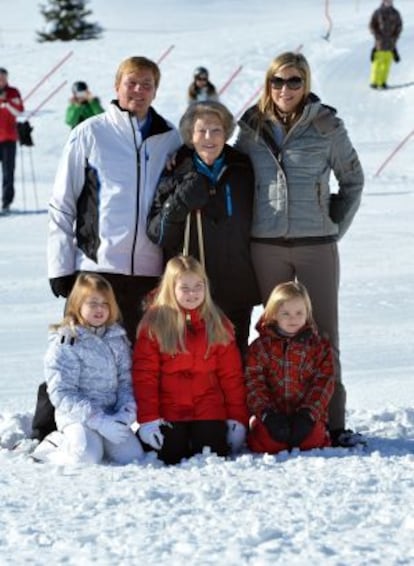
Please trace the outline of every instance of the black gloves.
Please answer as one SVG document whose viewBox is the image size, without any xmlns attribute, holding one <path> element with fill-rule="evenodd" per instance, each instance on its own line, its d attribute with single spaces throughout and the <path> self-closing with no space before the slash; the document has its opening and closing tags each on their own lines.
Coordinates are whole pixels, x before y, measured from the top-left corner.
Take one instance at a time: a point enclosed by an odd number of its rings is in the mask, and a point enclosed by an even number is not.
<svg viewBox="0 0 414 566">
<path fill-rule="evenodd" d="M 278 413 L 273 410 L 269 410 L 264 413 L 262 420 L 263 423 L 273 440 L 277 442 L 289 443 L 290 432 L 291 430 L 290 420 L 288 416 L 284 414 Z"/>
<path fill-rule="evenodd" d="M 275 411 L 271 409 L 264 413 L 262 421 L 272 439 L 277 442 L 281 442 L 289 445 L 289 448 L 299 447 L 300 445 L 311 432 L 315 424 L 308 409 L 300 409 L 294 414 L 290 416 Z"/>
<path fill-rule="evenodd" d="M 289 443 L 290 447 L 298 447 L 305 439 L 311 432 L 315 424 L 310 414 L 308 409 L 299 409 L 291 418 L 291 430 Z"/>
<path fill-rule="evenodd" d="M 56 297 L 63 296 L 61 297 L 67 298 L 71 291 L 73 286 L 76 279 L 76 274 L 68 275 L 49 279 L 50 286 L 53 293 Z"/>
<path fill-rule="evenodd" d="M 206 205 L 209 199 L 209 184 L 207 178 L 200 174 L 195 172 L 189 172 L 184 176 L 180 185 L 177 190 L 177 194 L 180 199 L 189 210 L 201 209 Z"/>
<path fill-rule="evenodd" d="M 373 47 L 370 53 L 370 61 L 373 62 L 375 57 L 376 48 L 374 47 Z"/>
</svg>

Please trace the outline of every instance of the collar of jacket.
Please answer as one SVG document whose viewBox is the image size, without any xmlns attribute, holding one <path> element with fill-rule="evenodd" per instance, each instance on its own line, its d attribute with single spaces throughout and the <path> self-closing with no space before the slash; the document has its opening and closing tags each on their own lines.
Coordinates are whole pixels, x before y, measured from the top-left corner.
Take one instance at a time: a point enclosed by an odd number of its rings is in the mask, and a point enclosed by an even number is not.
<svg viewBox="0 0 414 566">
<path fill-rule="evenodd" d="M 297 333 L 293 336 L 289 336 L 282 333 L 279 329 L 276 323 L 268 323 L 264 322 L 263 318 L 260 318 L 256 326 L 256 330 L 258 331 L 261 336 L 269 336 L 283 342 L 297 342 L 302 343 L 308 340 L 312 335 L 316 334 L 316 332 L 311 325 L 307 324 Z"/>
<path fill-rule="evenodd" d="M 185 317 L 186 327 L 190 329 L 197 329 L 205 327 L 205 322 L 201 315 L 200 308 L 194 309 L 181 309 L 184 316 Z"/>
<path fill-rule="evenodd" d="M 261 137 L 271 150 L 273 154 L 277 156 L 280 150 L 275 141 L 272 126 L 273 122 L 267 118 L 262 118 L 257 104 L 248 109 L 239 121 L 240 125 L 246 127 L 254 132 L 255 137 Z M 336 109 L 328 105 L 322 103 L 317 95 L 311 92 L 308 96 L 302 112 L 301 116 L 296 124 L 305 124 L 308 122 L 320 122 L 322 117 L 335 117 L 336 113 Z"/>
<path fill-rule="evenodd" d="M 250 167 L 250 161 L 248 156 L 235 149 L 229 145 L 225 143 L 222 154 L 223 158 L 223 167 L 227 169 L 235 165 L 246 168 Z M 176 165 L 174 172 L 180 174 L 184 174 L 194 170 L 193 157 L 195 153 L 195 150 L 183 144 L 179 149 L 176 156 Z"/>
<path fill-rule="evenodd" d="M 150 118 L 151 122 L 147 137 L 155 135 L 164 133 L 173 129 L 173 126 L 165 119 L 152 108 L 154 107 L 150 107 L 149 110 Z M 111 103 L 113 105 L 122 113 L 133 116 L 129 111 L 121 108 L 118 100 L 112 100 Z"/>
<path fill-rule="evenodd" d="M 66 344 L 73 345 L 76 340 L 82 340 L 90 338 L 92 336 L 96 336 L 110 338 L 125 336 L 126 338 L 126 332 L 123 327 L 116 323 L 106 327 L 101 327 L 98 329 L 94 329 L 90 327 L 81 325 L 75 325 L 74 327 L 66 326 L 61 326 L 58 330 L 51 333 L 52 338 L 56 337 L 61 344 Z"/>
</svg>

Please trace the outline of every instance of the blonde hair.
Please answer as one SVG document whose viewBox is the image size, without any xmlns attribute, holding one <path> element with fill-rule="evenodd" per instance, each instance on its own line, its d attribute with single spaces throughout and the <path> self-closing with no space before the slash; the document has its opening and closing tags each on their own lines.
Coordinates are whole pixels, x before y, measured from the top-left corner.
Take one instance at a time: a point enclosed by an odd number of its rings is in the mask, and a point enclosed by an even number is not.
<svg viewBox="0 0 414 566">
<path fill-rule="evenodd" d="M 268 118 L 275 119 L 275 105 L 271 96 L 271 84 L 269 80 L 281 70 L 288 68 L 293 68 L 298 71 L 304 82 L 304 88 L 303 103 L 311 92 L 311 71 L 307 60 L 301 53 L 291 52 L 284 52 L 273 59 L 266 72 L 264 89 L 258 104 L 259 109 L 261 113 Z"/>
<path fill-rule="evenodd" d="M 117 70 L 115 78 L 115 88 L 118 88 L 124 74 L 129 73 L 137 72 L 143 70 L 148 70 L 152 72 L 154 78 L 155 86 L 157 90 L 160 82 L 161 75 L 160 70 L 157 64 L 153 61 L 145 57 L 139 56 L 132 56 L 122 61 Z"/>
<path fill-rule="evenodd" d="M 109 313 L 108 318 L 105 324 L 108 326 L 121 320 L 120 312 L 112 287 L 108 281 L 102 276 L 96 273 L 80 273 L 77 278 L 66 303 L 64 317 L 60 323 L 51 325 L 50 328 L 56 330 L 64 326 L 69 326 L 75 336 L 75 326 L 79 325 L 83 326 L 87 325 L 81 314 L 81 308 L 86 299 L 94 292 L 100 293 L 105 299 L 109 306 Z"/>
<path fill-rule="evenodd" d="M 200 101 L 191 103 L 180 120 L 179 125 L 180 132 L 184 143 L 189 147 L 193 147 L 193 141 L 194 125 L 197 119 L 207 116 L 213 116 L 217 118 L 223 127 L 226 141 L 230 138 L 235 128 L 235 124 L 233 116 L 226 106 L 217 101 Z"/>
<path fill-rule="evenodd" d="M 176 298 L 175 289 L 177 280 L 185 274 L 193 274 L 199 277 L 204 283 L 205 295 L 204 300 L 199 308 L 201 318 L 205 321 L 208 347 L 207 352 L 212 344 L 228 344 L 231 339 L 231 324 L 224 316 L 220 310 L 214 303 L 210 295 L 208 280 L 204 269 L 200 263 L 192 257 L 179 255 L 169 260 L 166 266 L 162 279 L 151 304 L 138 326 L 137 335 L 145 328 L 151 337 L 155 337 L 159 344 L 161 352 L 171 354 L 186 351 L 185 344 L 185 338 L 186 324 L 185 315 Z"/>
<path fill-rule="evenodd" d="M 288 281 L 278 285 L 273 289 L 265 306 L 262 319 L 265 324 L 269 324 L 275 321 L 278 311 L 285 302 L 293 299 L 300 298 L 304 300 L 306 311 L 306 322 L 314 328 L 315 325 L 312 313 L 312 307 L 309 295 L 304 285 L 296 281 Z"/>
</svg>

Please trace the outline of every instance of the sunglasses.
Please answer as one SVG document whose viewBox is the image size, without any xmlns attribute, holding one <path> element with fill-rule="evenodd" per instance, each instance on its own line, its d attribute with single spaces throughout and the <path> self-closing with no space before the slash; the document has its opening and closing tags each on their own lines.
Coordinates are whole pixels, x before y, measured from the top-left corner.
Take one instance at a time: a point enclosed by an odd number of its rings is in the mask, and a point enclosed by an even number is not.
<svg viewBox="0 0 414 566">
<path fill-rule="evenodd" d="M 196 78 L 195 76 L 196 80 L 207 81 L 208 79 L 209 78 L 203 75 L 199 76 L 196 76 Z"/>
<path fill-rule="evenodd" d="M 275 76 L 270 79 L 271 87 L 277 90 L 282 90 L 284 85 L 291 90 L 297 90 L 302 87 L 304 82 L 302 78 L 298 76 L 295 76 L 285 79 Z"/>
</svg>

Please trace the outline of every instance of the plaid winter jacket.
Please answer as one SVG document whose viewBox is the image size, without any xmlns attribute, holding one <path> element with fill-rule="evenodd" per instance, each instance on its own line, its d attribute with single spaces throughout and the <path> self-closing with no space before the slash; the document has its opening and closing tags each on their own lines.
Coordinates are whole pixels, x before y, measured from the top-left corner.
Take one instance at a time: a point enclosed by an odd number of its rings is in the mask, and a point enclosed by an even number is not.
<svg viewBox="0 0 414 566">
<path fill-rule="evenodd" d="M 327 339 L 322 338 L 308 326 L 293 337 L 281 336 L 274 326 L 265 324 L 260 320 L 257 326 L 260 336 L 249 347 L 246 369 L 247 403 L 250 413 L 260 418 L 266 410 L 272 409 L 284 414 L 291 414 L 301 408 L 307 408 L 315 422 L 319 421 L 328 422 L 327 408 L 334 389 L 334 378 L 333 359 L 331 347 Z"/>
</svg>

